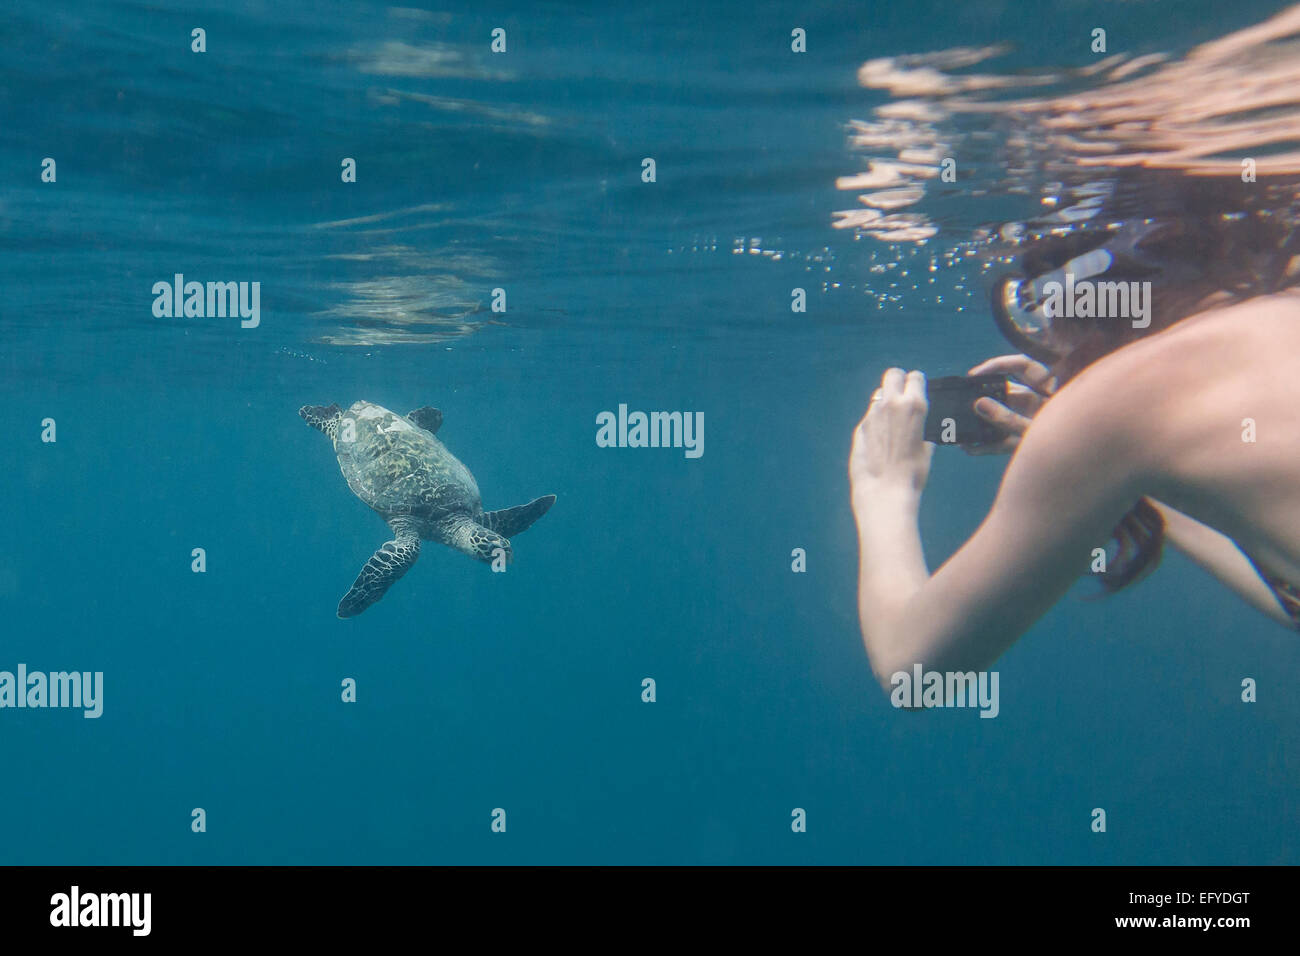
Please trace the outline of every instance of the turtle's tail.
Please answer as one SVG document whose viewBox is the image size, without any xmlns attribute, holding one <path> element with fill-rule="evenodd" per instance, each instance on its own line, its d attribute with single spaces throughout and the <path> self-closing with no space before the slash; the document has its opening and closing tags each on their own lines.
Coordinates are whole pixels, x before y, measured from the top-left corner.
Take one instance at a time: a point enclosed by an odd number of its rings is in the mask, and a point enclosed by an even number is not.
<svg viewBox="0 0 1300 956">
<path fill-rule="evenodd" d="M 549 510 L 556 500 L 556 495 L 545 495 L 525 504 L 502 510 L 484 513 L 478 523 L 508 539 L 526 530 Z"/>
</svg>

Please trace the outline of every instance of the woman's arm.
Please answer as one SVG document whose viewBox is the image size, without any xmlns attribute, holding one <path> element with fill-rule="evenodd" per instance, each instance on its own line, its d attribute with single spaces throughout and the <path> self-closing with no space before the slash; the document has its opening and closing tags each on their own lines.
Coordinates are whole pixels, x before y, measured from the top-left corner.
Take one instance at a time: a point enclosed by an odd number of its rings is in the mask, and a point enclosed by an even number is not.
<svg viewBox="0 0 1300 956">
<path fill-rule="evenodd" d="M 1296 626 L 1271 589 L 1262 578 L 1252 563 L 1230 538 L 1208 526 L 1158 501 L 1149 499 L 1164 519 L 1166 540 L 1223 583 L 1250 604 L 1289 628 Z"/>
<path fill-rule="evenodd" d="M 1140 495 L 1135 450 L 1124 425 L 1131 416 L 1102 388 L 1089 385 L 1083 375 L 1044 406 L 1013 456 L 991 512 L 968 542 L 931 576 L 925 564 L 916 519 L 933 448 L 921 439 L 926 410 L 924 375 L 890 369 L 855 434 L 849 469 L 860 544 L 859 613 L 864 642 L 877 678 L 887 690 L 893 674 L 919 663 L 927 670 L 973 670 L 989 665 L 1067 591 L 1087 565 L 1094 547 L 1103 546 L 1116 522 Z"/>
<path fill-rule="evenodd" d="M 1148 497 L 1164 520 L 1166 540 L 1184 553 L 1250 604 L 1290 629 L 1295 624 L 1253 564 L 1231 539 L 1212 528 L 1160 502 Z M 992 373 L 1009 374 L 1024 385 L 1009 385 L 1007 399 L 1001 404 L 985 397 L 976 404 L 976 412 L 1007 433 L 1006 439 L 994 445 L 968 449 L 973 455 L 1012 451 L 1028 429 L 1032 419 L 1056 390 L 1055 380 L 1048 368 L 1026 356 L 1013 354 L 992 358 L 971 369 L 969 375 Z"/>
</svg>

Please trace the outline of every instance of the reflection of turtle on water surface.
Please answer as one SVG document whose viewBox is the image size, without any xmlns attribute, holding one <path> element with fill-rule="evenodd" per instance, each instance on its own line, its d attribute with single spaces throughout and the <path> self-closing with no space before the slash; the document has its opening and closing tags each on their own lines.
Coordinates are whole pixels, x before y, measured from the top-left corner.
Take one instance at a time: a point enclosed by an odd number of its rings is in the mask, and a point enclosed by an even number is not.
<svg viewBox="0 0 1300 956">
<path fill-rule="evenodd" d="M 418 559 L 421 539 L 439 541 L 480 560 L 491 561 L 501 553 L 509 561 L 513 553 L 509 539 L 528 528 L 549 509 L 556 499 L 552 494 L 509 509 L 484 513 L 476 481 L 468 470 L 435 436 L 442 422 L 441 411 L 426 406 L 403 417 L 370 402 L 357 401 L 345 413 L 337 406 L 303 406 L 298 414 L 333 441 L 340 468 L 351 490 L 384 518 L 395 533 L 395 539 L 382 545 L 371 557 L 338 607 L 339 618 L 354 617 L 376 602 Z"/>
</svg>

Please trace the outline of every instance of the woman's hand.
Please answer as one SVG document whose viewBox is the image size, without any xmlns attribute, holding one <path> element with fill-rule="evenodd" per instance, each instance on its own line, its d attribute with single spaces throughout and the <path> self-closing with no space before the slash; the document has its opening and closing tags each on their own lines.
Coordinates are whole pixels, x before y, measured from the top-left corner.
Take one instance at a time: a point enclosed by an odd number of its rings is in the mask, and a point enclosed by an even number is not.
<svg viewBox="0 0 1300 956">
<path fill-rule="evenodd" d="M 905 373 L 900 368 L 891 368 L 884 374 L 880 387 L 873 393 L 866 414 L 855 429 L 849 466 L 854 507 L 882 500 L 896 500 L 899 493 L 917 500 L 927 480 L 934 446 L 922 438 L 928 406 L 924 374 L 918 371 Z"/>
<path fill-rule="evenodd" d="M 1025 355 L 1013 354 L 991 358 L 969 370 L 968 375 L 989 374 L 1006 374 L 1017 380 L 1008 384 L 1008 392 L 1005 404 L 988 397 L 981 398 L 974 403 L 974 409 L 978 415 L 1008 433 L 1001 441 L 972 446 L 962 446 L 971 455 L 1004 454 L 1014 450 L 1036 414 L 1057 389 L 1056 380 L 1048 368 Z"/>
</svg>

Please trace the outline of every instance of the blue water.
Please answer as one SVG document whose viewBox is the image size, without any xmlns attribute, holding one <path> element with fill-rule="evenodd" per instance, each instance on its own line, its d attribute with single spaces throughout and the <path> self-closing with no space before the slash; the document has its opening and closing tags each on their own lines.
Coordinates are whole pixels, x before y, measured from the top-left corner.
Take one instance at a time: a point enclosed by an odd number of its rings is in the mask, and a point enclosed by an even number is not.
<svg viewBox="0 0 1300 956">
<path fill-rule="evenodd" d="M 899 713 L 874 686 L 855 624 L 856 549 L 845 475 L 850 432 L 880 371 L 892 363 L 950 375 L 1005 349 L 988 317 L 976 270 L 928 264 L 944 245 L 887 248 L 830 228 L 831 212 L 854 203 L 833 181 L 864 167 L 847 145 L 846 124 L 883 100 L 855 83 L 863 59 L 967 44 L 1012 43 L 1027 66 L 1081 65 L 1098 22 L 1124 51 L 1178 50 L 1269 15 L 1277 4 L 1035 2 L 650 4 L 395 8 L 376 3 L 9 3 L 0 17 L 0 398 L 6 410 L 0 555 L 0 669 L 103 671 L 104 713 L 0 709 L 0 863 L 1296 863 L 1300 644 L 1175 554 L 1142 586 L 1102 602 L 1083 584 L 1001 659 L 1001 714 L 988 721 L 967 710 Z M 559 503 L 522 537 L 505 575 L 435 544 L 381 602 L 351 622 L 335 618 L 337 601 L 389 529 L 347 490 L 327 442 L 297 417 L 297 407 L 365 398 L 401 411 L 430 404 L 445 412 L 441 438 L 473 470 L 490 509 L 555 492 Z M 1005 462 L 939 451 L 921 515 L 929 560 L 936 567 L 981 521 Z M 618 407 L 703 411 L 705 452 L 597 448 L 595 416 Z M 261 282 L 261 325 L 246 330 L 233 318 L 154 318 L 152 284 L 173 277 Z M 1020 216 L 1025 196 L 986 197 L 975 210 L 929 209 L 957 241 L 979 220 Z M 789 52 L 793 27 L 808 30 L 808 54 Z M 1259 703 L 1239 701 L 1242 678 L 1259 681 Z M 1090 832 L 1092 808 L 1108 810 L 1108 833 Z M 792 288 L 807 289 L 808 313 L 791 313 Z M 191 28 L 206 29 L 207 53 L 190 52 Z M 357 182 L 339 181 L 343 157 L 357 160 Z M 42 158 L 57 160 L 57 182 L 40 182 Z M 793 548 L 807 549 L 807 573 L 791 573 Z M 657 183 L 641 182 L 642 158 L 656 158 Z M 496 26 L 507 30 L 507 53 L 488 50 Z M 792 809 L 807 810 L 807 833 L 791 832 Z M 191 572 L 191 549 L 206 549 L 207 572 Z M 507 810 L 507 832 L 491 832 L 493 808 Z M 641 702 L 642 678 L 656 680 L 657 702 Z M 506 312 L 490 311 L 493 288 L 507 290 Z M 56 420 L 57 443 L 40 441 L 44 418 Z M 339 699 L 347 677 L 358 682 L 355 704 Z M 202 807 L 208 830 L 191 832 L 191 810 Z"/>
</svg>

